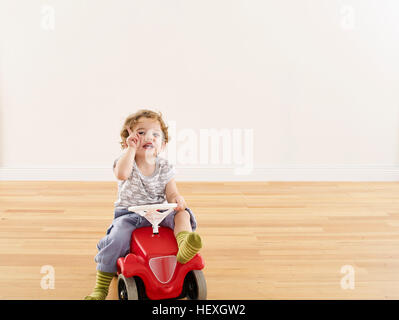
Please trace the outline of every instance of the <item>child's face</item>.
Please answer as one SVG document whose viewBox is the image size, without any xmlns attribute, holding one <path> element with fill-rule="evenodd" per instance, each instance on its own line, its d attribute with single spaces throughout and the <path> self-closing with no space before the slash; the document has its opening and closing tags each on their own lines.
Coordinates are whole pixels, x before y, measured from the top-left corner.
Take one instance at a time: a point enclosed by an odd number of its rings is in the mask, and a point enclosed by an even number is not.
<svg viewBox="0 0 399 320">
<path fill-rule="evenodd" d="M 147 157 L 150 159 L 155 156 L 163 150 L 165 143 L 163 137 L 163 133 L 159 121 L 143 117 L 141 117 L 135 125 L 133 129 L 133 133 L 138 133 L 140 138 L 139 144 L 136 151 L 136 156 L 145 158 Z"/>
</svg>

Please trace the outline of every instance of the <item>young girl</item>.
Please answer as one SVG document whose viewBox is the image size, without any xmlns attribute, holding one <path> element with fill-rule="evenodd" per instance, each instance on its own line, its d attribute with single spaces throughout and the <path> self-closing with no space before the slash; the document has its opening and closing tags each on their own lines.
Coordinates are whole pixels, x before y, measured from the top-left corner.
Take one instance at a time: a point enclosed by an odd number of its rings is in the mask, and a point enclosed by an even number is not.
<svg viewBox="0 0 399 320">
<path fill-rule="evenodd" d="M 128 211 L 128 207 L 148 204 L 169 203 L 177 203 L 177 207 L 161 222 L 160 226 L 165 226 L 173 229 L 178 245 L 177 261 L 183 264 L 192 259 L 202 246 L 201 238 L 197 233 L 193 232 L 196 228 L 196 220 L 190 209 L 186 207 L 186 203 L 183 197 L 178 192 L 174 178 L 175 168 L 165 159 L 159 157 L 159 153 L 163 151 L 169 139 L 168 131 L 161 114 L 148 110 L 140 110 L 126 119 L 121 134 L 122 141 L 121 145 L 124 151 L 114 162 L 114 173 L 118 181 L 118 198 L 115 204 L 114 219 L 105 236 L 97 243 L 98 253 L 95 258 L 97 265 L 96 285 L 92 293 L 84 298 L 90 300 L 104 300 L 108 293 L 109 285 L 117 270 L 117 259 L 126 255 L 129 251 L 132 231 L 139 227 L 152 226 L 146 219 L 135 213 Z"/>
</svg>

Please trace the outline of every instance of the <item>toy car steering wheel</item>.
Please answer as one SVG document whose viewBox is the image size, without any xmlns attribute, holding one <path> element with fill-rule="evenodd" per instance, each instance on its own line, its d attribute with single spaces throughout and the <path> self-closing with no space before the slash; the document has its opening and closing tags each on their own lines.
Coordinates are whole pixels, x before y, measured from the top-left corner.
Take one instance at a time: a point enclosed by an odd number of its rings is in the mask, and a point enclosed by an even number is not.
<svg viewBox="0 0 399 320">
<path fill-rule="evenodd" d="M 165 217 L 169 214 L 177 207 L 177 203 L 165 203 L 161 204 L 153 204 L 149 205 L 133 206 L 128 208 L 129 211 L 134 212 L 146 218 L 152 225 L 154 234 L 158 234 L 158 226 Z M 162 212 L 158 210 L 167 210 Z"/>
</svg>

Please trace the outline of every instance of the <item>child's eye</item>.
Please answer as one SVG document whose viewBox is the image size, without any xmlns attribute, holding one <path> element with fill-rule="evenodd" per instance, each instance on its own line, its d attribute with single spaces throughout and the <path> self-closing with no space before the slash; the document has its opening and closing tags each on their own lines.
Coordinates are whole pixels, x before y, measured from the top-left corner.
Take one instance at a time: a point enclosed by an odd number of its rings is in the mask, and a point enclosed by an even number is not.
<svg viewBox="0 0 399 320">
<path fill-rule="evenodd" d="M 155 138 L 156 137 L 157 137 L 161 136 L 157 133 L 154 133 Z"/>
<path fill-rule="evenodd" d="M 137 133 L 141 134 L 140 135 L 145 133 L 142 131 Z"/>
</svg>

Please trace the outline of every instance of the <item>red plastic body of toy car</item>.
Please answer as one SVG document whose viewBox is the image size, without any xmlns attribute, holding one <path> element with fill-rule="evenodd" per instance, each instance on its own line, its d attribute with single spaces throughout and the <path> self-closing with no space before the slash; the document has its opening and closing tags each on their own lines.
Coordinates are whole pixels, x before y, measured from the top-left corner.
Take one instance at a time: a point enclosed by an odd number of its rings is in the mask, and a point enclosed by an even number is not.
<svg viewBox="0 0 399 320">
<path fill-rule="evenodd" d="M 205 279 L 201 270 L 204 268 L 204 262 L 200 254 L 195 255 L 187 264 L 181 264 L 175 260 L 178 249 L 176 239 L 172 230 L 165 227 L 159 227 L 158 234 L 153 233 L 153 228 L 149 227 L 144 227 L 135 230 L 132 234 L 130 253 L 123 257 L 119 258 L 117 262 L 118 284 L 118 293 L 119 299 L 124 300 L 153 299 L 153 300 L 178 298 L 199 299 L 206 299 L 207 292 Z"/>
</svg>

